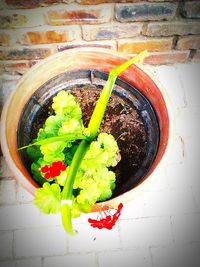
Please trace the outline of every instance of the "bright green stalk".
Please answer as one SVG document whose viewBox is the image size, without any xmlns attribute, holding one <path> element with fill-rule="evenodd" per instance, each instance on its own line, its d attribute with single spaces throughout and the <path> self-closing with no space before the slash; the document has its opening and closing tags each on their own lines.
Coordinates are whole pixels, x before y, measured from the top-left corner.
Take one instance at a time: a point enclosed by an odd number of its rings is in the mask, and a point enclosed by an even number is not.
<svg viewBox="0 0 200 267">
<path fill-rule="evenodd" d="M 147 54 L 147 51 L 143 51 L 135 57 L 126 62 L 121 65 L 110 71 L 108 79 L 104 87 L 98 100 L 90 120 L 88 127 L 90 134 L 88 142 L 86 140 L 82 140 L 77 149 L 71 163 L 67 179 L 62 192 L 61 210 L 63 226 L 68 233 L 74 235 L 75 231 L 73 230 L 72 221 L 72 205 L 73 185 L 80 165 L 89 146 L 91 141 L 95 138 L 97 134 L 105 112 L 110 96 L 117 77 L 120 74 L 131 65 L 139 61 L 142 61 Z"/>
<path fill-rule="evenodd" d="M 96 105 L 90 120 L 88 127 L 90 134 L 90 140 L 93 140 L 96 136 L 103 118 L 111 93 L 117 77 L 119 75 L 126 69 L 131 65 L 139 61 L 143 61 L 144 57 L 147 55 L 147 51 L 145 50 L 133 58 L 127 61 L 114 69 L 110 71 L 108 79 L 104 87 Z"/>
<path fill-rule="evenodd" d="M 76 140 L 81 140 L 86 139 L 86 136 L 82 135 L 76 136 L 76 137 L 75 139 L 74 134 L 68 134 L 64 135 L 58 136 L 46 138 L 35 142 L 31 144 L 18 148 L 18 150 L 20 150 L 33 146 L 39 146 L 44 145 L 55 142 L 62 141 L 72 142 Z"/>
</svg>

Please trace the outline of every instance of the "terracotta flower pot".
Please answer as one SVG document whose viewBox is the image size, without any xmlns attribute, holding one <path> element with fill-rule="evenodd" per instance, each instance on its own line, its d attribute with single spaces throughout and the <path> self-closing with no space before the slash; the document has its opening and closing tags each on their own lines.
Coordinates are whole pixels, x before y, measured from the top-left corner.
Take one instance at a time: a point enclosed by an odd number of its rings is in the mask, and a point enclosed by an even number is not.
<svg viewBox="0 0 200 267">
<path fill-rule="evenodd" d="M 19 122 L 25 106 L 28 101 L 37 90 L 62 73 L 74 72 L 84 70 L 97 70 L 101 72 L 107 73 L 113 68 L 127 60 L 125 56 L 111 50 L 90 48 L 74 49 L 56 54 L 42 61 L 30 69 L 20 80 L 17 85 L 16 89 L 5 104 L 2 114 L 1 127 L 1 134 L 2 150 L 9 167 L 18 181 L 33 195 L 38 185 L 32 178 L 29 172 L 23 162 L 20 154 L 17 149 L 18 145 L 18 137 L 17 135 Z M 124 193 L 108 201 L 96 204 L 93 209 L 95 211 L 103 208 L 116 207 L 120 202 L 124 202 L 135 197 L 154 181 L 159 175 L 168 154 L 173 138 L 173 126 L 174 122 L 172 108 L 165 91 L 156 79 L 141 65 L 137 64 L 130 67 L 119 76 L 124 81 L 140 91 L 150 102 L 156 113 L 159 126 L 159 144 L 156 156 L 148 171 L 138 184 Z M 46 97 L 44 93 L 44 99 Z"/>
</svg>

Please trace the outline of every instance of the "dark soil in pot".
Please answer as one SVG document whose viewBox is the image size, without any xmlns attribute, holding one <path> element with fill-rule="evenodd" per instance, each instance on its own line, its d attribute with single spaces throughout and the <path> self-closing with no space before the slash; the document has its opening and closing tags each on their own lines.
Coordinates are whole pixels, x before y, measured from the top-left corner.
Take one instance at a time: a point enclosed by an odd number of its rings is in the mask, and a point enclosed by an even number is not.
<svg viewBox="0 0 200 267">
<path fill-rule="evenodd" d="M 110 133 L 116 138 L 120 150 L 121 160 L 115 168 L 113 168 L 116 174 L 116 188 L 113 197 L 121 194 L 131 189 L 141 181 L 147 173 L 155 158 L 159 142 L 159 128 L 155 113 L 151 105 L 147 99 L 139 93 L 138 89 L 125 87 L 131 87 L 118 79 L 116 87 L 111 97 L 101 126 L 100 131 Z M 38 92 L 35 93 L 25 108 L 21 121 L 19 124 L 18 132 L 22 131 L 23 127 L 25 127 L 23 137 L 18 134 L 18 140 L 19 146 L 25 145 L 35 138 L 39 129 L 43 124 L 47 117 L 53 112 L 51 108 L 52 98 L 59 90 L 67 89 L 76 96 L 81 106 L 83 114 L 83 119 L 85 126 L 87 126 L 95 105 L 100 93 L 100 89 L 103 87 L 98 78 L 98 81 L 88 84 L 81 83 L 68 85 L 66 89 L 63 83 L 61 88 L 54 89 L 49 97 L 41 104 L 41 94 L 40 94 L 40 99 L 38 99 Z M 30 172 L 30 163 L 27 159 L 25 152 L 22 152 L 21 155 L 24 163 Z M 36 108 L 32 114 L 34 116 L 29 115 L 28 122 L 26 117 L 30 112 L 30 108 L 34 106 Z M 55 80 L 51 86 L 55 87 Z M 123 90 L 120 89 L 123 84 Z"/>
</svg>

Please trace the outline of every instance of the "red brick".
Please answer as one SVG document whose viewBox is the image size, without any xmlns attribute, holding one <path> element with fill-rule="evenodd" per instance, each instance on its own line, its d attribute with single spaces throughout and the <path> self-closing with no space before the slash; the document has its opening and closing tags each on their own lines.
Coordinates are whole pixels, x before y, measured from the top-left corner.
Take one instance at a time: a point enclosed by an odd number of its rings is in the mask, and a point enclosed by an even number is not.
<svg viewBox="0 0 200 267">
<path fill-rule="evenodd" d="M 4 10 L 8 7 L 7 6 L 5 2 L 5 0 L 1 0 L 0 3 L 0 10 Z"/>
<path fill-rule="evenodd" d="M 186 36 L 182 37 L 178 40 L 176 48 L 181 50 L 192 49 L 200 49 L 200 36 L 196 36 L 195 35 L 191 36 Z"/>
<path fill-rule="evenodd" d="M 138 21 L 160 20 L 168 20 L 172 19 L 175 15 L 177 7 L 177 3 L 152 3 L 142 2 L 144 3 L 128 4 L 117 4 L 116 7 L 116 19 L 121 22 Z"/>
<path fill-rule="evenodd" d="M 0 74 L 4 74 L 5 72 L 5 70 L 2 62 L 0 60 Z M 2 99 L 1 94 L 1 92 L 0 95 L 0 113 L 2 109 L 2 104 L 1 97 Z M 1 148 L 0 147 L 0 157 L 2 154 Z"/>
<path fill-rule="evenodd" d="M 92 6 L 88 7 L 84 6 L 69 6 L 65 9 L 59 10 L 54 9 L 47 12 L 47 21 L 49 25 L 58 25 L 77 24 L 85 24 L 83 23 L 93 24 L 100 23 L 109 22 L 111 18 L 112 14 L 112 10 L 113 6 L 111 5 L 95 5 L 97 6 Z"/>
<path fill-rule="evenodd" d="M 135 2 L 139 2 L 142 0 L 78 0 L 75 2 L 77 2 L 83 5 L 93 5 L 105 3 L 119 3 L 124 2 L 122 3 Z"/>
<path fill-rule="evenodd" d="M 110 41 L 92 41 L 88 42 L 84 41 L 78 43 L 76 42 L 69 43 L 65 45 L 62 44 L 57 46 L 59 52 L 60 51 L 66 50 L 70 49 L 75 48 L 92 47 L 101 48 L 106 48 L 116 50 L 116 42 L 114 41 L 108 40 Z"/>
<path fill-rule="evenodd" d="M 23 47 L 18 49 L 16 48 L 0 49 L 0 60 L 26 60 L 37 59 L 41 59 L 46 57 L 56 52 L 53 48 L 46 48 L 42 47 L 32 48 L 23 48 Z"/>
<path fill-rule="evenodd" d="M 22 74 L 26 72 L 29 68 L 29 62 L 27 61 L 13 61 L 9 60 L 11 61 L 3 61 L 3 63 L 5 71 L 10 72 L 17 72 Z"/>
<path fill-rule="evenodd" d="M 26 24 L 27 20 L 26 16 L 17 14 L 14 14 L 10 15 L 0 15 L 0 28 L 3 29 L 16 28 L 24 26 Z"/>
<path fill-rule="evenodd" d="M 60 0 L 6 0 L 6 2 L 9 6 L 17 8 L 34 8 L 42 6 L 47 6 L 53 4 L 58 4 L 63 2 L 67 2 L 68 1 Z"/>
<path fill-rule="evenodd" d="M 200 18 L 200 2 L 198 1 L 188 1 L 190 2 L 185 2 L 182 12 L 182 15 L 187 18 Z"/>
<path fill-rule="evenodd" d="M 10 43 L 10 36 L 8 34 L 4 33 L 0 33 L 0 46 L 8 46 Z"/>
<path fill-rule="evenodd" d="M 196 34 L 200 34 L 200 21 L 194 21 L 182 20 L 184 21 L 168 22 L 150 22 L 147 26 L 147 31 L 143 34 L 150 36 L 164 36 L 181 35 Z"/>
<path fill-rule="evenodd" d="M 137 24 L 125 23 L 123 24 L 119 23 L 114 23 L 116 24 L 98 25 L 97 26 L 91 25 L 86 25 L 82 26 L 83 35 L 83 39 L 88 40 L 103 40 L 110 39 L 127 38 L 139 35 L 142 29 L 142 24 Z"/>
<path fill-rule="evenodd" d="M 132 3 L 141 2 L 141 0 L 76 0 L 77 3 L 84 5 L 92 5 L 106 3 Z M 166 0 L 147 0 L 150 2 L 163 2 Z M 167 2 L 172 2 L 175 0 L 167 0 Z"/>
<path fill-rule="evenodd" d="M 146 0 L 149 2 L 173 2 L 175 0 L 166 0 L 168 1 L 164 0 Z"/>
<path fill-rule="evenodd" d="M 67 42 L 75 40 L 78 35 L 80 38 L 80 33 L 79 28 L 73 27 L 70 28 L 65 30 L 55 30 L 37 31 L 29 31 L 23 34 L 19 37 L 18 42 L 19 43 L 23 45 L 34 44 L 45 44 L 58 43 Z"/>
<path fill-rule="evenodd" d="M 192 59 L 192 62 L 196 62 L 197 63 L 198 62 L 199 64 L 200 60 L 200 50 L 197 50 Z"/>
<path fill-rule="evenodd" d="M 140 51 L 146 50 L 154 52 L 159 51 L 166 51 L 171 50 L 172 46 L 173 38 L 166 38 L 156 39 L 138 38 L 140 39 L 126 40 L 119 40 L 118 43 L 118 49 L 120 52 L 132 54 L 142 52 Z"/>
<path fill-rule="evenodd" d="M 144 63 L 154 65 L 162 65 L 169 64 L 182 63 L 187 62 L 190 52 L 191 51 L 172 51 L 168 52 L 158 52 L 150 53 L 150 55 L 149 56 L 145 58 Z"/>
</svg>

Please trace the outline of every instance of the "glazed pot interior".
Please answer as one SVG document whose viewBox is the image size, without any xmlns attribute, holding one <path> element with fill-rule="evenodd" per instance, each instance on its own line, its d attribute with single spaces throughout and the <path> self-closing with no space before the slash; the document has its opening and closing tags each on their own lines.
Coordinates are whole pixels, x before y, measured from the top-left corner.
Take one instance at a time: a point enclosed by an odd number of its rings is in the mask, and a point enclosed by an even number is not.
<svg viewBox="0 0 200 267">
<path fill-rule="evenodd" d="M 129 140 L 124 137 L 123 144 L 119 145 L 121 153 L 122 161 L 116 170 L 119 175 L 117 175 L 116 188 L 112 197 L 118 196 L 132 189 L 144 180 L 156 157 L 159 145 L 160 135 L 160 131 L 158 119 L 155 111 L 150 101 L 139 90 L 122 79 L 118 78 L 113 89 L 113 94 L 117 96 L 118 102 L 121 98 L 127 106 L 134 108 L 137 112 L 144 126 L 146 135 L 145 153 L 139 160 L 139 164 L 135 164 L 135 160 L 129 161 L 132 163 L 127 163 L 128 159 L 126 159 L 122 148 L 128 144 Z M 24 108 L 19 121 L 17 132 L 17 139 L 18 147 L 24 146 L 32 142 L 38 131 L 42 126 L 49 115 L 52 99 L 59 91 L 63 90 L 76 91 L 77 88 L 82 91 L 89 87 L 101 91 L 108 78 L 108 74 L 101 71 L 93 70 L 87 69 L 89 70 L 79 70 L 62 73 L 49 80 L 37 89 L 28 100 Z M 25 150 L 20 151 L 20 156 L 31 177 L 30 164 L 31 164 Z M 112 132 L 116 139 L 120 138 L 125 133 L 113 131 Z M 130 153 L 131 156 L 137 157 L 136 153 Z"/>
</svg>

